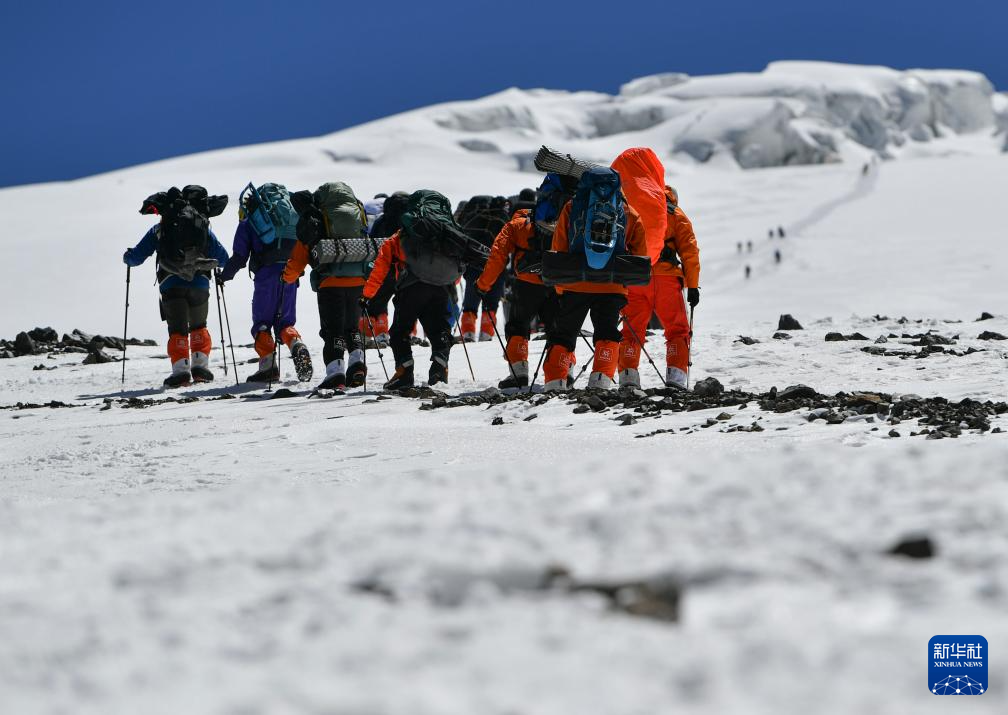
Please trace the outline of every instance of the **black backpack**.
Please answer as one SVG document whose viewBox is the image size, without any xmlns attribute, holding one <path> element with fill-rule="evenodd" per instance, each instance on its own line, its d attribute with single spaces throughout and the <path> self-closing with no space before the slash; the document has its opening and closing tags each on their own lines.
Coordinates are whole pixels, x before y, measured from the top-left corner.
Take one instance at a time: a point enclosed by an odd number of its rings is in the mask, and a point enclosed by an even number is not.
<svg viewBox="0 0 1008 715">
<path fill-rule="evenodd" d="M 377 218 L 372 227 L 369 235 L 373 238 L 382 238 L 391 237 L 394 233 L 402 228 L 402 216 L 406 209 L 410 196 L 404 192 L 396 192 L 385 199 L 382 214 Z"/>
<path fill-rule="evenodd" d="M 473 196 L 464 206 L 459 213 L 458 224 L 467 235 L 488 247 L 492 246 L 497 235 L 510 218 L 508 200 L 502 196 L 493 197 L 485 195 Z"/>
<path fill-rule="evenodd" d="M 197 274 L 207 274 L 217 266 L 217 260 L 209 257 L 210 227 L 209 217 L 220 215 L 227 205 L 228 196 L 209 196 L 205 188 L 197 185 L 187 185 L 181 190 L 175 187 L 149 196 L 143 203 L 140 214 L 161 215 L 161 222 L 158 227 L 157 258 L 159 275 L 175 275 L 190 282 Z"/>
</svg>

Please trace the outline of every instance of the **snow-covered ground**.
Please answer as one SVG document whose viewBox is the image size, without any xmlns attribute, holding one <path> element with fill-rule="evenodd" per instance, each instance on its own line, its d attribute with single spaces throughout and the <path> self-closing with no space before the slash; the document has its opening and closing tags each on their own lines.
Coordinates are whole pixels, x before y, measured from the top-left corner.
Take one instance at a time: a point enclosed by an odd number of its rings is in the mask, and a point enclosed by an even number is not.
<svg viewBox="0 0 1008 715">
<path fill-rule="evenodd" d="M 989 690 L 972 709 L 1004 713 L 1008 668 L 1000 654 L 1008 640 L 1008 435 L 967 432 L 955 441 L 908 436 L 921 427 L 860 420 L 833 425 L 749 406 L 712 427 L 700 428 L 721 409 L 673 414 L 620 427 L 609 412 L 577 414 L 562 400 L 420 411 L 421 401 L 354 392 L 330 399 L 263 399 L 263 389 L 235 388 L 218 369 L 218 383 L 172 393 L 201 399 L 128 409 L 119 396 L 155 397 L 168 365 L 161 348 L 130 348 L 125 393 L 118 363 L 84 367 L 78 355 L 0 360 L 1 405 L 59 400 L 75 407 L 0 411 L 0 713 L 656 713 L 925 713 L 948 709 L 925 690 L 928 638 L 939 633 L 983 634 L 993 650 Z M 1002 187 L 1008 184 L 1008 161 L 988 129 L 902 146 L 899 160 L 877 163 L 863 176 L 861 161 L 741 172 L 737 167 L 666 162 L 701 242 L 703 292 L 696 316 L 694 379 L 714 375 L 728 387 L 757 391 L 801 382 L 826 392 L 861 390 L 989 400 L 1008 399 L 1008 342 L 978 340 L 980 331 L 1008 332 Z M 297 189 L 345 178 L 362 194 L 432 185 L 456 200 L 477 192 L 512 193 L 537 181 L 502 153 L 461 150 L 429 122 L 443 107 L 403 115 L 328 137 L 186 157 L 74 182 L 0 191 L 0 256 L 12 269 L 1 289 L 0 336 L 41 325 L 114 334 L 121 330 L 124 278 L 120 255 L 150 224 L 136 213 L 143 196 L 168 185 L 197 182 L 234 196 L 246 181 L 280 180 Z M 671 623 L 616 612 L 596 593 L 540 587 L 557 567 L 584 581 L 619 582 L 669 575 L 682 586 L 679 621 Z M 826 332 L 900 335 L 929 329 L 982 352 L 905 359 L 864 354 L 865 342 L 824 342 Z M 496 343 L 469 345 L 477 380 L 471 381 L 461 348 L 452 352 L 450 394 L 482 391 L 507 374 Z M 151 265 L 134 272 L 129 333 L 163 341 Z M 239 276 L 226 295 L 236 342 L 248 342 L 249 283 Z M 936 558 L 914 561 L 884 553 L 901 537 L 924 533 L 938 545 Z M 321 358 L 313 296 L 302 286 L 299 324 L 318 364 Z M 786 340 L 772 339 L 779 313 L 792 313 L 805 327 Z M 228 244 L 236 218 L 231 209 L 213 225 Z M 647 140 L 633 135 L 609 137 L 613 150 Z M 333 164 L 324 149 L 371 159 Z M 382 377 L 377 354 L 368 353 L 373 388 Z M 253 350 L 238 347 L 239 369 L 246 376 Z M 726 432 L 756 421 L 763 432 Z M 766 229 L 780 225 L 788 237 L 768 239 Z M 642 363 L 645 387 L 658 378 Z M 893 337 L 887 349 L 912 350 Z"/>
</svg>

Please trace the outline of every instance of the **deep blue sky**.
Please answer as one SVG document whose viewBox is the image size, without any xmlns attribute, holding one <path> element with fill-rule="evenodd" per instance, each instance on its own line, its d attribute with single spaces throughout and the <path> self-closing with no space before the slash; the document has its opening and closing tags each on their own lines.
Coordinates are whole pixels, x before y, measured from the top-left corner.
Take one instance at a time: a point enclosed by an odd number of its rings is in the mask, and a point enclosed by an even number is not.
<svg viewBox="0 0 1008 715">
<path fill-rule="evenodd" d="M 908 67 L 953 67 L 984 71 L 999 89 L 1008 88 L 1008 61 L 1003 34 L 1008 24 L 1008 3 L 997 0 L 962 0 L 943 4 L 929 0 L 765 1 L 585 0 L 566 2 L 447 0 L 373 2 L 369 0 L 156 2 L 110 0 L 78 3 L 34 0 L 3 4 L 0 37 L 4 100 L 0 117 L 0 185 L 73 178 L 151 160 L 213 148 L 321 134 L 403 110 L 447 100 L 477 97 L 509 86 L 615 90 L 622 82 L 646 74 L 672 70 L 696 74 L 759 70 L 775 59 L 814 59 Z"/>
</svg>

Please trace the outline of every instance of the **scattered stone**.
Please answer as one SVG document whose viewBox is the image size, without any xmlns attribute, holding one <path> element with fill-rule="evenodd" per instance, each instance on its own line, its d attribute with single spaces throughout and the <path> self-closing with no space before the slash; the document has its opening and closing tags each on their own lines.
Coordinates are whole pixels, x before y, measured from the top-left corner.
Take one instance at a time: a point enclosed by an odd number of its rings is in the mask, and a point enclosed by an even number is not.
<svg viewBox="0 0 1008 715">
<path fill-rule="evenodd" d="M 278 388 L 272 395 L 269 399 L 283 399 L 297 397 L 298 394 L 287 388 Z"/>
<path fill-rule="evenodd" d="M 599 395 L 591 394 L 583 398 L 582 402 L 589 407 L 592 411 L 599 412 L 606 409 L 606 405 Z"/>
<path fill-rule="evenodd" d="M 26 332 L 18 333 L 14 341 L 14 354 L 17 356 L 21 356 L 35 354 L 36 348 L 34 341 Z"/>
<path fill-rule="evenodd" d="M 935 545 L 928 536 L 905 537 L 888 550 L 889 555 L 902 556 L 913 559 L 929 559 L 935 556 L 936 552 Z"/>
<path fill-rule="evenodd" d="M 698 396 L 703 397 L 717 397 L 724 393 L 724 387 L 715 377 L 709 377 L 698 381 L 693 388 L 693 393 Z"/>
<path fill-rule="evenodd" d="M 956 338 L 948 338 L 939 334 L 929 332 L 912 336 L 918 339 L 911 344 L 916 346 L 927 347 L 951 345 L 956 342 Z"/>
<path fill-rule="evenodd" d="M 725 412 L 721 412 L 716 418 L 716 420 L 720 421 L 724 421 L 729 420 L 732 418 L 732 414 Z"/>
<path fill-rule="evenodd" d="M 733 342 L 740 343 L 747 345 L 752 345 L 758 343 L 759 341 L 751 337 L 747 336 L 740 336 Z"/>
<path fill-rule="evenodd" d="M 787 400 L 808 399 L 815 398 L 818 393 L 812 388 L 803 384 L 799 384 L 786 387 L 776 395 L 777 400 Z"/>
<path fill-rule="evenodd" d="M 491 424 L 493 426 L 499 426 L 504 424 L 504 421 L 502 417 L 498 416 L 492 419 Z"/>
<path fill-rule="evenodd" d="M 58 367 L 54 365 L 52 366 L 47 366 L 43 364 L 39 364 L 31 368 L 35 371 L 45 371 L 54 370 Z"/>
<path fill-rule="evenodd" d="M 118 361 L 118 359 L 112 357 L 100 349 L 95 349 L 88 352 L 88 354 L 81 363 L 85 365 L 100 364 Z"/>
<path fill-rule="evenodd" d="M 52 327 L 42 328 L 37 327 L 27 333 L 34 342 L 49 343 L 55 343 L 59 341 L 58 333 Z"/>
<path fill-rule="evenodd" d="M 789 314 L 780 315 L 777 329 L 782 331 L 791 330 L 801 330 L 803 329 L 799 322 Z"/>
<path fill-rule="evenodd" d="M 628 426 L 636 424 L 637 420 L 633 416 L 629 414 L 625 414 L 616 419 L 622 426 Z"/>
<path fill-rule="evenodd" d="M 830 332 L 825 335 L 825 342 L 831 342 L 846 341 L 847 339 L 844 335 L 838 332 Z"/>
<path fill-rule="evenodd" d="M 847 340 L 856 341 L 868 341 L 869 339 L 868 337 L 859 332 L 855 332 L 847 336 Z"/>
<path fill-rule="evenodd" d="M 537 418 L 538 415 L 536 413 L 532 413 L 523 419 L 524 422 L 529 422 Z"/>
<path fill-rule="evenodd" d="M 887 337 L 883 336 L 879 336 L 874 342 L 876 343 L 874 344 L 884 344 L 888 343 L 888 341 Z"/>
<path fill-rule="evenodd" d="M 979 340 L 995 340 L 999 341 L 1008 339 L 1005 335 L 996 332 L 990 331 L 983 331 L 978 337 Z"/>
<path fill-rule="evenodd" d="M 783 332 L 778 331 L 773 334 L 773 339 L 780 340 L 788 340 L 792 338 L 790 334 Z"/>
<path fill-rule="evenodd" d="M 980 317 L 974 322 L 978 322 L 991 319 L 995 317 L 990 313 L 985 311 L 980 314 Z"/>
<path fill-rule="evenodd" d="M 592 410 L 588 405 L 584 404 L 579 404 L 571 411 L 575 414 L 583 414 Z"/>
<path fill-rule="evenodd" d="M 900 432 L 894 429 L 892 429 L 888 432 L 888 436 L 892 438 L 897 438 L 901 437 L 901 436 Z"/>
</svg>

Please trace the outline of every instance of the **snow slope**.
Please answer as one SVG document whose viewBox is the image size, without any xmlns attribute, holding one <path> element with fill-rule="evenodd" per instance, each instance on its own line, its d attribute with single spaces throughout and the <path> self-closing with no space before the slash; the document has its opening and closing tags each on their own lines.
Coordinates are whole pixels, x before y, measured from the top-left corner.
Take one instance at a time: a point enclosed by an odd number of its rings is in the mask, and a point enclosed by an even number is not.
<svg viewBox="0 0 1008 715">
<path fill-rule="evenodd" d="M 0 360 L 1 405 L 62 400 L 76 408 L 0 410 L 0 713 L 544 713 L 924 713 L 948 711 L 925 690 L 927 640 L 936 633 L 980 633 L 996 649 L 1008 639 L 1008 476 L 1005 433 L 936 440 L 908 436 L 923 427 L 908 421 L 889 439 L 889 425 L 858 419 L 836 426 L 748 406 L 713 427 L 701 428 L 719 409 L 673 414 L 621 428 L 605 413 L 576 415 L 561 401 L 419 411 L 419 401 L 354 393 L 328 400 L 260 400 L 263 390 L 230 387 L 214 354 L 218 383 L 177 392 L 202 399 L 131 410 L 105 398 L 156 396 L 167 366 L 161 347 L 131 349 L 124 394 L 118 364 L 82 366 L 75 355 Z M 905 141 L 896 161 L 877 162 L 864 176 L 861 161 L 741 172 L 732 162 L 666 162 L 702 244 L 704 298 L 697 310 L 693 378 L 715 376 L 727 386 L 755 390 L 804 382 L 826 393 L 859 389 L 983 400 L 1008 397 L 1008 343 L 977 339 L 982 329 L 1008 334 L 1008 299 L 1000 190 L 1008 176 L 999 141 L 983 129 L 926 142 Z M 0 191 L 0 257 L 16 267 L 1 289 L 0 336 L 39 324 L 116 334 L 122 327 L 122 252 L 150 223 L 135 213 L 143 196 L 167 185 L 196 181 L 234 196 L 246 181 L 280 180 L 295 188 L 346 179 L 363 195 L 433 185 L 457 200 L 475 192 L 513 192 L 537 179 L 519 171 L 513 153 L 537 147 L 547 124 L 557 133 L 584 120 L 583 105 L 701 101 L 664 96 L 694 82 L 652 79 L 611 98 L 581 93 L 518 92 L 410 113 L 326 137 L 181 158 L 78 181 Z M 535 588 L 558 565 L 580 579 L 610 581 L 670 575 L 683 584 L 680 621 L 672 624 L 613 612 L 598 595 Z M 877 336 L 930 330 L 982 352 L 913 359 L 867 355 L 861 342 L 823 342 L 828 330 Z M 452 351 L 450 393 L 484 390 L 507 373 L 495 342 L 469 346 L 477 381 L 470 380 L 462 350 Z M 163 340 L 151 265 L 134 272 L 130 334 Z M 642 119 L 637 131 L 569 141 L 570 148 L 600 158 L 661 136 Z M 935 539 L 936 558 L 912 562 L 884 554 L 896 540 L 919 532 Z M 989 692 L 971 706 L 978 712 L 1003 712 L 1008 667 L 995 655 Z M 227 290 L 236 342 L 247 336 L 249 283 L 240 277 Z M 318 364 L 321 356 L 313 298 L 303 285 L 299 324 Z M 805 325 L 788 340 L 772 340 L 778 315 L 787 311 Z M 228 244 L 236 218 L 230 209 L 214 226 Z M 529 125 L 528 97 L 553 106 Z M 479 138 L 501 150 L 478 152 L 457 143 Z M 378 356 L 369 351 L 372 388 L 382 377 Z M 238 347 L 239 369 L 246 376 L 253 350 Z M 882 83 L 889 74 L 870 70 L 864 82 Z M 757 421 L 763 432 L 725 432 Z M 785 239 L 766 238 L 777 224 L 789 229 Z M 72 223 L 77 240 L 54 240 Z M 760 82 L 787 74 L 775 64 Z M 658 384 L 645 362 L 645 387 Z M 637 438 L 659 428 L 678 432 Z"/>
</svg>

